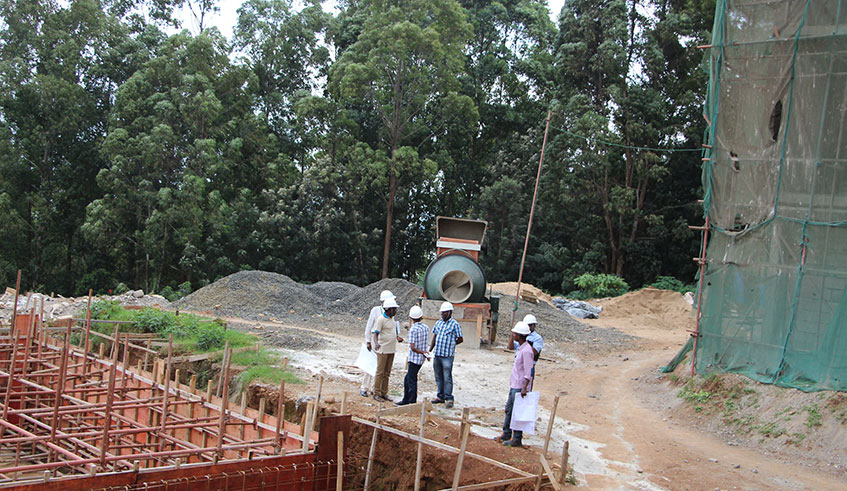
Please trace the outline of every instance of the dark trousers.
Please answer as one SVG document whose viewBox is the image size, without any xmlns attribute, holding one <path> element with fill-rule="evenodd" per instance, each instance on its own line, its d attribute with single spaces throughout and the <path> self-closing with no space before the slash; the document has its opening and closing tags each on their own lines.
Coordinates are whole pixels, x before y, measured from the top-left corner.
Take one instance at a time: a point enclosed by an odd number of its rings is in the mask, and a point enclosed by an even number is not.
<svg viewBox="0 0 847 491">
<path fill-rule="evenodd" d="M 407 373 L 404 380 L 404 396 L 400 404 L 407 404 L 416 403 L 417 393 L 418 374 L 423 364 L 416 364 L 408 361 Z"/>
<path fill-rule="evenodd" d="M 510 427 L 512 417 L 512 413 L 515 397 L 521 393 L 521 389 L 516 389 L 512 388 L 510 389 L 505 409 L 505 418 L 503 428 L 503 439 L 513 439 L 520 442 L 522 439 L 522 431 L 518 430 L 513 431 Z"/>
<path fill-rule="evenodd" d="M 434 356 L 433 363 L 434 373 L 438 391 L 437 396 L 440 400 L 449 401 L 454 400 L 453 393 L 453 386 L 452 371 L 454 356 L 445 357 L 439 356 Z"/>
<path fill-rule="evenodd" d="M 386 398 L 388 391 L 388 384 L 394 358 L 395 354 L 393 352 L 389 354 L 377 354 L 377 369 L 374 382 L 374 395 Z"/>
</svg>

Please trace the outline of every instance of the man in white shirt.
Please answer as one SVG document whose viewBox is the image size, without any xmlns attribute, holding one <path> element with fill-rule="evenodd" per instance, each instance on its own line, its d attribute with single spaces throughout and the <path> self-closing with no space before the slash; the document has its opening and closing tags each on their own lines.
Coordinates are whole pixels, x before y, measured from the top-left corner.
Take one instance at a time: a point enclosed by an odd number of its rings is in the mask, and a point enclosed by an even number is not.
<svg viewBox="0 0 847 491">
<path fill-rule="evenodd" d="M 383 290 L 380 294 L 380 305 L 374 306 L 370 311 L 364 334 L 364 340 L 369 351 L 372 351 L 371 334 L 375 322 L 384 312 L 381 305 L 384 301 L 390 298 L 396 298 L 390 290 Z M 368 397 L 369 393 L 373 394 L 374 377 L 365 372 L 360 389 L 360 394 L 364 397 Z"/>
</svg>

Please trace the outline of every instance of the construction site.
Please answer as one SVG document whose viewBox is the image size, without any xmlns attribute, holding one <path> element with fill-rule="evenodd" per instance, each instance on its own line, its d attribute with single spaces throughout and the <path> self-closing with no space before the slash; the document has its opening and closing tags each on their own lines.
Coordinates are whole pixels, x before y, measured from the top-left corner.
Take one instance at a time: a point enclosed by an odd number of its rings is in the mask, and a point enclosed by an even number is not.
<svg viewBox="0 0 847 491">
<path fill-rule="evenodd" d="M 0 489 L 31 490 L 226 490 L 531 490 L 582 487 L 593 489 L 847 489 L 847 202 L 842 135 L 847 85 L 841 2 L 718 2 L 712 44 L 700 47 L 708 57 L 710 81 L 704 116 L 709 125 L 702 151 L 704 223 L 689 225 L 702 236 L 696 290 L 686 293 L 647 287 L 618 296 L 577 303 L 549 295 L 527 281 L 488 283 L 481 263 L 488 222 L 440 216 L 435 220 L 433 259 L 419 283 L 391 277 L 363 286 L 330 280 L 305 285 L 279 273 L 245 270 L 223 277 L 173 302 L 141 291 L 67 298 L 52 293 L 22 291 L 21 271 L 0 299 Z M 388 384 L 389 401 L 376 400 L 362 383 L 363 370 L 357 362 L 369 313 L 387 289 L 397 301 L 399 336 L 408 336 L 410 307 L 418 305 L 430 333 L 443 302 L 450 302 L 464 340 L 456 349 L 453 370 L 455 405 L 437 405 L 436 377 L 428 361 L 419 372 L 417 403 L 391 404 L 403 396 L 409 342 L 399 342 Z M 537 416 L 518 449 L 498 442 L 516 354 L 508 340 L 514 324 L 528 314 L 534 315 L 545 346 L 535 367 L 532 390 L 540 395 Z"/>
</svg>

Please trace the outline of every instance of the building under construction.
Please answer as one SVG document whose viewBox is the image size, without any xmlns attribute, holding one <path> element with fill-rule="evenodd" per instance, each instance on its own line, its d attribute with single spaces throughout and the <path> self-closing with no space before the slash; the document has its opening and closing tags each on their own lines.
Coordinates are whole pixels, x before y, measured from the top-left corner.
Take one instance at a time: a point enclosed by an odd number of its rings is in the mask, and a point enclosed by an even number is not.
<svg viewBox="0 0 847 491">
<path fill-rule="evenodd" d="M 460 448 L 425 438 L 424 427 L 433 405 L 425 403 L 376 411 L 376 421 L 346 415 L 346 392 L 338 416 L 320 409 L 320 384 L 317 397 L 302 405 L 299 425 L 286 420 L 285 382 L 281 383 L 275 405 L 262 400 L 258 408 L 232 407 L 230 390 L 232 350 L 225 349 L 220 374 L 198 388 L 196 375 L 179 371 L 172 340 L 160 344 L 167 346 L 167 356 L 150 348 L 149 335 L 120 332 L 116 326 L 110 336 L 92 328 L 90 300 L 85 319 L 65 318 L 47 325 L 37 305 L 30 305 L 26 313 L 13 312 L 11 326 L 0 329 L 0 489 L 40 490 L 143 489 L 331 490 L 382 489 L 380 473 L 401 472 L 408 489 L 521 489 L 548 481 L 558 490 L 565 482 L 567 471 L 554 475 L 546 458 L 547 444 L 537 472 L 531 473 L 466 450 L 473 422 L 466 407 L 460 420 Z M 414 435 L 389 425 L 387 417 L 420 412 L 420 433 Z M 422 461 L 437 459 L 441 475 L 436 479 L 423 476 Z M 408 454 L 401 462 L 387 464 L 374 457 L 378 446 L 391 455 Z M 465 459 L 477 460 L 474 472 L 461 475 Z M 560 468 L 567 469 L 567 445 Z M 548 429 L 555 415 L 555 403 Z"/>
</svg>

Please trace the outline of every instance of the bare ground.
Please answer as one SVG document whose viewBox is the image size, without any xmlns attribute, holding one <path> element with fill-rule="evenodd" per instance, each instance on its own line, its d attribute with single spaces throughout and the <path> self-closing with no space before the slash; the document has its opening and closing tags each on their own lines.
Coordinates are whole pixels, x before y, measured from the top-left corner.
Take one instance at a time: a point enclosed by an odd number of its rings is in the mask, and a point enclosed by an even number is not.
<svg viewBox="0 0 847 491">
<path fill-rule="evenodd" d="M 460 349 L 454 370 L 456 409 L 437 408 L 441 416 L 459 416 L 462 407 L 470 407 L 472 418 L 487 424 L 473 426 L 477 450 L 535 473 L 538 469 L 538 458 L 554 396 L 562 394 L 550 444 L 550 461 L 556 461 L 566 439 L 570 442 L 570 462 L 579 485 L 600 489 L 847 489 L 845 454 L 847 427 L 837 418 L 838 408 L 828 411 L 827 400 L 841 401 L 837 395 L 811 396 L 795 390 L 756 386 L 758 408 L 764 425 L 777 411 L 778 399 L 795 408 L 794 423 L 781 437 L 766 436 L 754 428 L 746 437 L 722 420 L 726 415 L 715 408 L 707 413 L 677 396 L 685 381 L 684 374 L 673 379 L 657 372 L 680 349 L 693 325 L 688 307 L 680 294 L 649 289 L 623 298 L 600 300 L 606 307 L 600 319 L 584 322 L 585 329 L 603 333 L 608 327 L 631 336 L 629 343 L 614 342 L 610 349 L 595 349 L 592 345 L 603 341 L 599 338 L 549 342 L 539 363 L 536 388 L 543 395 L 537 428 L 543 434 L 525 437 L 526 449 L 505 449 L 490 441 L 501 425 L 512 354 L 500 348 L 478 350 Z M 318 374 L 325 376 L 324 393 L 338 404 L 344 391 L 349 392 L 351 412 L 362 417 L 372 417 L 377 407 L 373 400 L 358 396 L 359 371 L 352 366 L 360 341 L 360 320 L 356 317 L 345 327 L 333 322 L 311 322 L 298 326 L 267 322 L 246 324 L 269 340 L 279 339 L 278 348 L 310 382 L 301 392 L 315 392 Z M 824 414 L 822 425 L 807 428 L 801 444 L 785 442 L 808 415 L 801 408 L 814 402 L 808 398 L 821 397 L 819 406 Z M 456 426 L 436 419 L 438 427 L 427 428 L 427 436 L 458 447 Z M 401 395 L 405 352 L 396 357 L 389 390 L 397 399 Z M 431 370 L 426 365 L 421 372 L 420 389 L 423 397 L 434 397 L 435 385 Z M 413 433 L 417 425 L 416 418 L 398 418 L 392 423 Z M 319 339 L 321 345 L 286 343 L 284 335 L 298 340 Z M 437 468 L 449 473 L 451 458 Z M 406 481 L 389 481 L 402 490 Z M 435 475 L 431 483 L 444 484 Z M 545 335 L 543 320 L 538 330 Z"/>
</svg>

